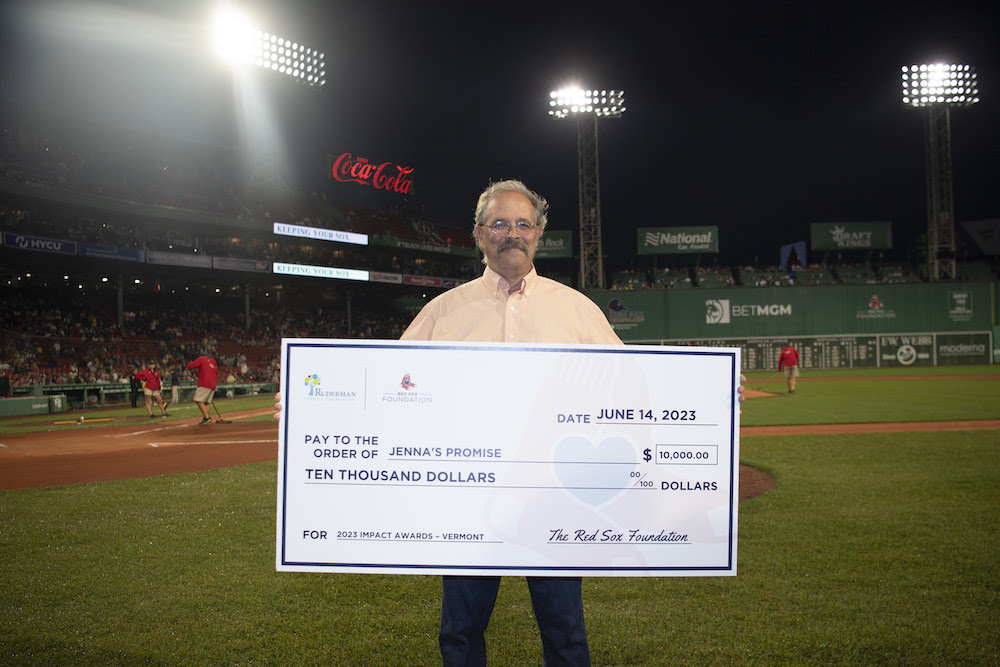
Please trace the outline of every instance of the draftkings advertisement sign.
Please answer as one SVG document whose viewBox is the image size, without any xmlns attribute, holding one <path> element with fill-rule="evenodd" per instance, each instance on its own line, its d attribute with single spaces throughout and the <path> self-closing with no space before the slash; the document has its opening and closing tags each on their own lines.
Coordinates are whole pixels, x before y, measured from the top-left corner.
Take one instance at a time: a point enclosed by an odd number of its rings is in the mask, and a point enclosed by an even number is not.
<svg viewBox="0 0 1000 667">
<path fill-rule="evenodd" d="M 870 222 L 811 223 L 811 247 L 813 251 L 891 249 L 892 243 L 891 222 Z"/>
</svg>

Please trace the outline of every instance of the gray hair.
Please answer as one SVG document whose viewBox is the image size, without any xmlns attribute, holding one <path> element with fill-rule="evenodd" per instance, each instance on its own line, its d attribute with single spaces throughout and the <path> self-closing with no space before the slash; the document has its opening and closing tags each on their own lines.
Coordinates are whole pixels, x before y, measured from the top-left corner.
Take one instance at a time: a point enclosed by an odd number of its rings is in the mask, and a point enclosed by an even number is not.
<svg viewBox="0 0 1000 667">
<path fill-rule="evenodd" d="M 547 213 L 549 206 L 547 201 L 537 193 L 531 190 L 522 182 L 518 180 L 504 180 L 492 184 L 484 190 L 480 196 L 476 207 L 474 223 L 477 225 L 486 223 L 485 216 L 487 207 L 494 197 L 500 194 L 511 192 L 523 195 L 532 203 L 536 224 L 543 232 L 547 223 Z"/>
</svg>

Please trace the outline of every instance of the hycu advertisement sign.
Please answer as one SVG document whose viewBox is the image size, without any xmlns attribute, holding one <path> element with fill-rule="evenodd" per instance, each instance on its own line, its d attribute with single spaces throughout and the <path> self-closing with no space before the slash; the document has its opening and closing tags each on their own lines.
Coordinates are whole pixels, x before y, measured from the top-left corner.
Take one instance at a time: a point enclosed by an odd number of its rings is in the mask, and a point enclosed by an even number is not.
<svg viewBox="0 0 1000 667">
<path fill-rule="evenodd" d="M 639 255 L 662 254 L 716 253 L 719 251 L 717 226 L 691 227 L 639 228 L 637 242 Z"/>
<path fill-rule="evenodd" d="M 892 249 L 891 222 L 881 222 L 811 223 L 811 246 L 813 251 L 822 250 L 851 250 Z"/>
<path fill-rule="evenodd" d="M 353 183 L 402 194 L 409 194 L 412 187 L 412 175 L 414 171 L 414 167 L 395 164 L 390 161 L 375 163 L 371 161 L 367 157 L 355 156 L 350 153 L 343 153 L 336 157 L 330 156 L 330 175 L 332 179 L 340 182 Z"/>
</svg>

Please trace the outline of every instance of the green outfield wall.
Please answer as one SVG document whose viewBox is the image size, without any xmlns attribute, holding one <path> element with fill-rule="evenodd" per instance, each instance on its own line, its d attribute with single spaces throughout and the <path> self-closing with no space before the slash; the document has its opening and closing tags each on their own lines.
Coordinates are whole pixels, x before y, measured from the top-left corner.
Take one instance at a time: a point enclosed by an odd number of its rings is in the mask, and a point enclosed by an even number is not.
<svg viewBox="0 0 1000 667">
<path fill-rule="evenodd" d="M 30 385 L 12 387 L 12 397 L 0 400 L 0 417 L 6 416 L 64 412 L 70 409 L 90 408 L 127 405 L 130 400 L 130 387 L 124 383 L 90 383 L 86 384 Z M 266 382 L 217 384 L 215 399 L 260 395 L 273 395 L 277 390 L 274 383 Z M 192 381 L 179 386 L 179 403 L 192 402 L 196 386 Z M 163 387 L 163 399 L 170 404 L 172 397 L 171 387 Z M 144 404 L 144 398 L 140 391 L 137 404 L 141 408 Z"/>
<path fill-rule="evenodd" d="M 594 291 L 587 294 L 604 309 L 617 333 L 627 343 L 743 346 L 744 370 L 769 370 L 777 367 L 777 353 L 788 341 L 800 348 L 804 368 L 863 367 L 992 363 L 994 356 L 994 335 L 997 325 L 997 282 L 968 283 L 898 284 L 791 287 L 616 291 Z"/>
</svg>

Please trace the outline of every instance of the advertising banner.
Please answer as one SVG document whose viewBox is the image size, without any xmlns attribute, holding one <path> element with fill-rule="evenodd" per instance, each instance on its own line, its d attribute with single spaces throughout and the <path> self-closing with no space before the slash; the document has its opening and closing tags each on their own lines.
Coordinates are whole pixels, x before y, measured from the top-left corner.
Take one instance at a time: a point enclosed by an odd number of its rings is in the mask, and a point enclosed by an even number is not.
<svg viewBox="0 0 1000 667">
<path fill-rule="evenodd" d="M 990 364 L 992 359 L 991 340 L 996 335 L 986 331 L 967 333 L 895 333 L 878 336 L 801 336 L 766 338 L 735 338 L 704 340 L 670 340 L 670 344 L 683 346 L 687 345 L 740 347 L 743 371 L 776 371 L 781 350 L 788 344 L 797 349 L 800 356 L 799 366 L 804 369 L 899 367 L 921 365 Z"/>
<path fill-rule="evenodd" d="M 374 236 L 369 239 L 371 245 L 402 249 L 423 253 L 434 253 L 465 257 L 476 257 L 479 251 L 475 248 L 444 244 L 418 242 L 383 236 Z"/>
<path fill-rule="evenodd" d="M 670 329 L 668 322 L 670 309 L 667 293 L 663 291 L 652 290 L 632 291 L 621 290 L 619 291 L 596 292 L 589 295 L 605 313 L 618 336 L 624 341 L 633 341 L 665 338 L 662 334 Z"/>
<path fill-rule="evenodd" d="M 28 250 L 72 255 L 77 253 L 77 245 L 75 242 L 4 232 L 3 237 L 4 245 L 22 250 Z"/>
<path fill-rule="evenodd" d="M 879 337 L 879 366 L 884 367 L 919 366 L 929 366 L 934 365 L 934 334 L 905 334 L 903 335 L 888 335 Z"/>
<path fill-rule="evenodd" d="M 91 243 L 79 243 L 78 256 L 101 259 L 107 259 L 140 263 L 145 261 L 145 251 L 133 248 L 127 248 Z"/>
<path fill-rule="evenodd" d="M 546 231 L 539 239 L 535 257 L 540 259 L 557 258 L 573 258 L 572 231 Z"/>
<path fill-rule="evenodd" d="M 795 287 L 754 287 L 588 292 L 588 296 L 604 309 L 616 331 L 625 342 L 653 342 L 671 340 L 750 338 L 778 336 L 875 335 L 903 331 L 920 332 L 970 332 L 987 330 L 993 325 L 990 319 L 992 292 L 990 283 L 936 283 L 918 284 L 839 285 Z"/>
<path fill-rule="evenodd" d="M 372 282 L 392 284 L 403 284 L 403 278 L 402 274 L 385 272 L 371 272 L 369 279 Z"/>
<path fill-rule="evenodd" d="M 637 251 L 639 255 L 666 254 L 717 253 L 719 249 L 717 226 L 692 226 L 683 227 L 639 228 L 637 232 Z"/>
<path fill-rule="evenodd" d="M 276 274 L 344 280 L 369 281 L 369 272 L 364 270 L 348 269 L 331 267 L 274 262 L 272 271 Z"/>
<path fill-rule="evenodd" d="M 273 234 L 302 238 L 361 245 L 368 245 L 368 235 L 337 230 L 281 223 L 273 223 Z"/>
<path fill-rule="evenodd" d="M 979 333 L 977 334 L 937 334 L 935 338 L 935 365 L 987 364 L 992 362 L 992 346 L 989 333 Z"/>
<path fill-rule="evenodd" d="M 414 275 L 403 275 L 403 284 L 408 285 L 428 287 L 441 287 L 443 283 L 443 279 L 439 277 Z"/>
<path fill-rule="evenodd" d="M 212 268 L 212 257 L 207 255 L 202 255 L 157 251 L 148 251 L 146 255 L 147 263 L 152 264 L 206 268 Z"/>
<path fill-rule="evenodd" d="M 215 256 L 212 260 L 213 268 L 218 269 L 270 273 L 272 268 L 271 263 L 261 260 L 255 260 L 238 258 L 220 257 Z"/>
<path fill-rule="evenodd" d="M 828 250 L 851 250 L 892 249 L 892 243 L 891 222 L 883 221 L 869 222 L 811 223 L 811 246 L 813 251 Z"/>
<path fill-rule="evenodd" d="M 401 194 L 410 194 L 413 183 L 412 179 L 414 170 L 413 166 L 405 166 L 386 161 L 379 163 L 371 162 L 368 157 L 356 156 L 346 152 L 335 157 L 330 155 L 328 167 L 331 179 L 340 182 L 347 182 Z"/>
<path fill-rule="evenodd" d="M 987 219 L 962 222 L 962 226 L 984 254 L 985 255 L 996 255 L 1000 254 L 1000 218 Z"/>
</svg>

